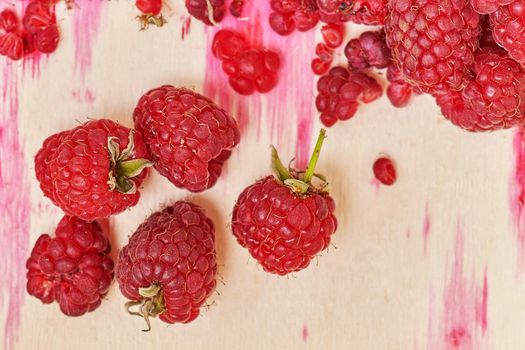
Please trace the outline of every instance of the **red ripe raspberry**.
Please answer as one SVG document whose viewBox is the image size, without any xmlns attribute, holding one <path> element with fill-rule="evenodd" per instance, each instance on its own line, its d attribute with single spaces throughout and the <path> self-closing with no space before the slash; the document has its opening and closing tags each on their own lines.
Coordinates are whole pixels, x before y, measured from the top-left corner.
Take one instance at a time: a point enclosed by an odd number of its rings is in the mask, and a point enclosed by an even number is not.
<svg viewBox="0 0 525 350">
<path fill-rule="evenodd" d="M 501 7 L 495 12 L 490 15 L 490 18 L 493 29 L 493 36 L 496 42 L 508 51 L 511 57 L 520 63 L 525 66 L 525 0 L 517 0 L 511 2 L 509 5 Z"/>
<path fill-rule="evenodd" d="M 353 39 L 348 42 L 345 48 L 345 54 L 350 68 L 359 71 L 369 67 L 381 68 L 385 68 L 389 65 L 391 57 L 390 50 L 386 44 L 384 31 L 368 31 L 361 34 L 359 38 Z"/>
<path fill-rule="evenodd" d="M 425 92 L 436 94 L 450 89 L 459 90 L 465 86 L 469 78 L 468 67 L 474 63 L 474 52 L 478 46 L 478 38 L 480 31 L 480 19 L 478 14 L 474 12 L 468 1 L 464 0 L 410 0 L 406 1 L 390 1 L 390 13 L 385 26 L 387 42 L 392 51 L 392 58 L 396 62 L 408 81 L 413 85 L 418 86 Z"/>
<path fill-rule="evenodd" d="M 475 11 L 481 14 L 487 14 L 492 13 L 498 9 L 499 7 L 504 6 L 508 4 L 513 2 L 513 0 L 471 0 L 471 4 Z"/>
<path fill-rule="evenodd" d="M 8 32 L 12 32 L 16 30 L 18 26 L 19 22 L 15 12 L 9 9 L 4 9 L 4 10 L 0 12 L 0 33 Z"/>
<path fill-rule="evenodd" d="M 328 47 L 332 48 L 336 48 L 342 45 L 345 33 L 345 29 L 343 25 L 334 23 L 330 23 L 322 26 L 321 31 L 323 38 L 323 40 Z"/>
<path fill-rule="evenodd" d="M 221 21 L 225 15 L 226 9 L 224 0 L 185 0 L 185 5 L 190 15 L 203 22 L 207 25 L 215 25 Z"/>
<path fill-rule="evenodd" d="M 310 163 L 306 172 L 289 171 L 282 164 L 274 147 L 272 155 L 274 172 L 276 177 L 268 176 L 248 187 L 241 193 L 233 210 L 232 225 L 233 234 L 241 245 L 249 250 L 250 254 L 262 265 L 265 271 L 281 275 L 302 270 L 307 267 L 312 259 L 329 245 L 331 236 L 336 231 L 337 221 L 334 215 L 335 202 L 323 188 L 315 188 L 311 182 L 321 146 L 325 136 L 325 130 L 322 130 Z"/>
<path fill-rule="evenodd" d="M 45 195 L 69 215 L 73 215 L 85 220 L 90 221 L 116 214 L 137 203 L 141 194 L 136 190 L 147 175 L 146 167 L 151 166 L 147 149 L 140 135 L 110 120 L 102 119 L 87 122 L 71 130 L 50 136 L 46 141 L 35 157 L 35 164 L 36 176 Z"/>
<path fill-rule="evenodd" d="M 401 72 L 397 68 L 395 64 L 392 63 L 388 65 L 387 72 L 387 79 L 390 83 L 387 89 L 387 96 L 394 107 L 400 108 L 405 106 L 409 103 L 414 92 L 414 88 L 408 83 L 404 80 Z"/>
<path fill-rule="evenodd" d="M 165 176 L 176 186 L 194 192 L 203 191 L 213 186 L 219 178 L 224 161 L 228 159 L 232 150 L 239 142 L 239 130 L 235 120 L 231 117 L 221 108 L 204 96 L 190 90 L 166 85 L 149 91 L 140 98 L 134 112 L 134 121 L 136 129 L 141 132 L 148 146 L 155 161 L 155 167 L 161 175 Z"/>
<path fill-rule="evenodd" d="M 476 62 L 473 68 L 475 79 L 470 82 L 463 92 L 463 98 L 467 107 L 476 112 L 479 116 L 492 122 L 494 128 L 506 128 L 515 126 L 521 124 L 525 121 L 525 69 L 509 57 L 504 51 L 499 49 L 487 48 L 476 54 Z"/>
<path fill-rule="evenodd" d="M 58 29 L 56 25 L 52 25 L 36 33 L 34 37 L 34 44 L 37 50 L 43 53 L 48 54 L 54 52 L 58 46 L 59 38 L 59 33 Z"/>
<path fill-rule="evenodd" d="M 40 31 L 45 29 L 50 26 L 56 25 L 56 20 L 54 6 L 54 1 L 48 0 L 34 0 L 26 7 L 23 19 L 23 23 L 24 27 L 29 34 L 35 34 Z"/>
<path fill-rule="evenodd" d="M 142 223 L 131 237 L 127 245 L 120 251 L 117 264 L 116 275 L 120 290 L 124 296 L 133 301 L 126 304 L 128 309 L 141 303 L 140 314 L 146 319 L 148 326 L 147 330 L 151 329 L 148 317 L 157 317 L 167 323 L 189 323 L 200 314 L 200 308 L 215 289 L 216 283 L 215 277 L 217 269 L 214 243 L 215 239 L 214 224 L 197 205 L 187 202 L 178 202 L 173 205 L 152 215 Z"/>
<path fill-rule="evenodd" d="M 29 294 L 39 299 L 46 304 L 57 301 L 62 312 L 69 316 L 80 316 L 95 309 L 101 304 L 101 300 L 107 293 L 113 278 L 113 261 L 109 255 L 110 245 L 103 233 L 99 224 L 95 222 L 89 223 L 73 216 L 64 216 L 58 225 L 53 239 L 47 234 L 41 235 L 37 241 L 26 264 L 27 270 L 27 290 Z"/>
<path fill-rule="evenodd" d="M 281 35 L 288 35 L 296 30 L 304 32 L 309 30 L 315 27 L 319 20 L 319 16 L 315 0 L 271 0 L 270 5 L 273 11 L 269 17 L 269 24 L 274 31 Z"/>
<path fill-rule="evenodd" d="M 382 93 L 382 88 L 374 78 L 372 78 L 361 72 L 349 72 L 346 68 L 340 67 L 333 67 L 328 74 L 320 78 L 317 83 L 318 95 L 316 99 L 316 106 L 321 115 L 321 121 L 327 126 L 332 126 L 338 120 L 344 121 L 353 117 L 357 111 L 359 102 L 369 103 L 381 97 Z"/>
<path fill-rule="evenodd" d="M 383 184 L 389 186 L 393 185 L 395 182 L 397 177 L 395 168 L 393 163 L 391 159 L 385 157 L 381 157 L 375 161 L 373 167 L 373 171 L 376 178 Z"/>
<path fill-rule="evenodd" d="M 14 60 L 18 60 L 22 58 L 24 53 L 24 45 L 23 38 L 15 32 L 8 32 L 0 37 L 0 55 L 6 56 Z"/>
</svg>

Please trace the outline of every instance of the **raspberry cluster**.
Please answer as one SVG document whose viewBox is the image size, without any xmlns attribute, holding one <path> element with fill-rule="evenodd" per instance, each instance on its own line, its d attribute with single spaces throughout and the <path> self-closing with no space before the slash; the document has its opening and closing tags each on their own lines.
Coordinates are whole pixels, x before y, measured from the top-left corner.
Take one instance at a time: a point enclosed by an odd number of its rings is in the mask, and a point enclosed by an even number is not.
<svg viewBox="0 0 525 350">
<path fill-rule="evenodd" d="M 273 51 L 255 48 L 249 46 L 245 38 L 240 33 L 229 30 L 221 30 L 215 34 L 212 45 L 212 51 L 214 55 L 222 61 L 222 68 L 229 78 L 229 84 L 236 92 L 242 95 L 250 95 L 256 92 L 265 93 L 270 91 L 277 85 L 278 79 L 278 71 L 281 64 L 279 55 Z"/>
<path fill-rule="evenodd" d="M 329 69 L 333 61 L 334 55 L 334 49 L 342 45 L 345 33 L 345 27 L 341 24 L 335 23 L 332 23 L 321 26 L 321 33 L 323 38 L 323 42 L 317 44 L 315 52 L 316 56 L 312 61 L 311 66 L 313 72 L 317 75 L 325 74 Z"/>
<path fill-rule="evenodd" d="M 383 30 L 377 31 L 368 31 L 364 32 L 357 38 L 351 39 L 347 44 L 345 48 L 345 54 L 349 67 L 354 70 L 360 71 L 372 67 L 380 69 L 386 68 L 389 65 L 391 57 L 390 51 L 385 42 L 385 35 Z"/>
<path fill-rule="evenodd" d="M 72 216 L 64 216 L 55 231 L 55 237 L 44 234 L 39 237 L 26 264 L 27 268 L 27 290 L 29 294 L 36 297 L 46 304 L 56 301 L 59 305 L 62 312 L 69 316 L 80 316 L 97 308 L 101 304 L 101 300 L 108 292 L 113 276 L 113 261 L 109 255 L 110 245 L 99 224 L 95 222 L 89 223 Z"/>
<path fill-rule="evenodd" d="M 0 55 L 5 56 L 13 60 L 17 60 L 36 51 L 46 54 L 54 52 L 58 46 L 59 34 L 55 14 L 55 0 L 33 0 L 27 5 L 22 19 L 20 21 L 13 9 L 5 8 L 0 13 Z"/>
<path fill-rule="evenodd" d="M 318 95 L 316 99 L 316 106 L 321 115 L 321 120 L 324 125 L 328 126 L 332 126 L 338 121 L 344 121 L 353 117 L 357 111 L 359 103 L 370 103 L 382 96 L 383 91 L 381 85 L 373 78 L 361 72 L 350 71 L 343 67 L 335 67 L 330 70 L 328 74 L 321 77 L 317 84 Z"/>
<path fill-rule="evenodd" d="M 307 31 L 315 27 L 319 21 L 319 14 L 317 5 L 315 0 L 270 0 L 270 5 L 273 12 L 269 15 L 269 23 L 271 28 L 277 33 L 281 35 L 288 35 L 297 30 L 301 32 Z"/>
</svg>

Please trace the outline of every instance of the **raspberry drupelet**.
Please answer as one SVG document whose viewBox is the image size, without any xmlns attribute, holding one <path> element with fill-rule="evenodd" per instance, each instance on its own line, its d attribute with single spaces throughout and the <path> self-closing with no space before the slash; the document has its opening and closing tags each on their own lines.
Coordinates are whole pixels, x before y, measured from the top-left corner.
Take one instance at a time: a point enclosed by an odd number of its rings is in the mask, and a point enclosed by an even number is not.
<svg viewBox="0 0 525 350">
<path fill-rule="evenodd" d="M 223 18 L 226 12 L 226 6 L 224 0 L 185 0 L 185 5 L 190 15 L 208 25 L 217 25 Z"/>
<path fill-rule="evenodd" d="M 256 259 L 263 267 L 265 271 L 280 275 L 284 275 L 305 269 L 314 257 L 329 246 L 332 234 L 337 230 L 337 221 L 334 215 L 335 203 L 326 190 L 326 180 L 323 175 L 313 174 L 325 135 L 325 130 L 322 129 L 307 170 L 302 172 L 285 168 L 278 156 L 277 151 L 273 147 L 272 154 L 272 160 L 275 177 L 267 176 L 248 187 L 241 193 L 234 208 L 232 218 L 232 231 L 240 245 L 248 249 L 252 257 Z M 319 187 L 312 183 L 314 176 L 320 179 L 322 183 Z"/>
</svg>

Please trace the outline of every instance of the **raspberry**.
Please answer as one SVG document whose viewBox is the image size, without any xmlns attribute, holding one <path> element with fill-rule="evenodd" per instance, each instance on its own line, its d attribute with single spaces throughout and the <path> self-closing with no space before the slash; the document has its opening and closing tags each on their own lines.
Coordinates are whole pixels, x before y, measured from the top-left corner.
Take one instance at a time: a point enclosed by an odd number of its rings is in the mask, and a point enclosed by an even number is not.
<svg viewBox="0 0 525 350">
<path fill-rule="evenodd" d="M 351 21 L 359 24 L 378 25 L 384 24 L 387 14 L 387 0 L 359 0 L 355 1 L 347 0 L 317 0 L 317 4 L 319 8 L 321 20 L 328 23 L 337 23 Z"/>
<path fill-rule="evenodd" d="M 55 51 L 58 45 L 59 38 L 59 34 L 58 29 L 56 25 L 52 25 L 47 28 L 40 31 L 35 34 L 34 41 L 35 46 L 37 50 L 43 53 L 47 54 L 51 53 Z"/>
<path fill-rule="evenodd" d="M 226 11 L 225 4 L 225 0 L 185 0 L 185 5 L 190 15 L 201 21 L 207 25 L 215 25 L 220 22 L 223 18 Z"/>
<path fill-rule="evenodd" d="M 62 312 L 69 316 L 80 316 L 99 307 L 102 299 L 107 293 L 113 278 L 113 261 L 109 255 L 110 245 L 103 233 L 99 224 L 95 222 L 89 223 L 73 216 L 64 216 L 56 228 L 55 237 L 51 238 L 48 234 L 44 234 L 39 237 L 26 264 L 27 270 L 27 290 L 29 294 L 39 299 L 46 304 L 57 301 Z"/>
<path fill-rule="evenodd" d="M 492 123 L 492 128 L 507 128 L 522 124 L 525 120 L 525 69 L 509 57 L 504 51 L 499 49 L 488 48 L 480 51 L 476 56 L 476 62 L 473 68 L 475 79 L 470 82 L 463 92 L 463 100 L 465 101 L 467 108 L 471 109 L 481 117 Z"/>
<path fill-rule="evenodd" d="M 133 117 L 136 129 L 141 132 L 155 162 L 155 167 L 161 175 L 165 176 L 176 186 L 194 192 L 201 192 L 213 186 L 218 181 L 223 163 L 229 158 L 231 151 L 239 142 L 239 130 L 235 120 L 222 109 L 206 97 L 188 89 L 165 85 L 149 91 L 141 97 L 135 109 Z"/>
<path fill-rule="evenodd" d="M 349 72 L 346 68 L 340 67 L 333 67 L 329 73 L 318 80 L 317 87 L 319 93 L 316 99 L 316 106 L 321 115 L 321 121 L 327 126 L 332 126 L 338 120 L 344 121 L 353 117 L 357 111 L 358 106 L 358 102 L 369 103 L 381 97 L 382 93 L 382 88 L 374 78 L 372 78 L 361 72 Z"/>
<path fill-rule="evenodd" d="M 24 45 L 23 38 L 15 32 L 8 32 L 0 37 L 0 55 L 6 56 L 14 60 L 18 60 L 22 58 L 24 53 Z"/>
<path fill-rule="evenodd" d="M 230 13 L 235 17 L 241 17 L 244 5 L 244 0 L 233 0 L 230 4 L 229 9 Z"/>
<path fill-rule="evenodd" d="M 34 34 L 51 26 L 56 25 L 56 19 L 54 11 L 54 2 L 50 0 L 34 0 L 26 7 L 23 19 L 23 23 L 24 27 L 29 34 Z"/>
<path fill-rule="evenodd" d="M 274 51 L 250 48 L 247 43 L 244 37 L 238 33 L 228 30 L 222 30 L 217 32 L 212 43 L 212 51 L 215 56 L 222 60 L 222 67 L 224 72 L 229 75 L 229 82 L 231 87 L 238 93 L 242 95 L 249 95 L 257 91 L 261 93 L 265 93 L 273 89 L 276 85 L 278 81 L 277 72 L 280 66 L 280 58 Z"/>
<path fill-rule="evenodd" d="M 437 94 L 450 90 L 460 90 L 465 86 L 469 79 L 468 67 L 474 63 L 474 53 L 478 45 L 478 38 L 480 31 L 480 16 L 473 11 L 467 0 L 411 0 L 407 1 L 391 1 L 389 7 L 390 12 L 385 27 L 387 42 L 392 52 L 392 57 L 406 78 L 411 84 L 419 87 L 425 92 Z"/>
<path fill-rule="evenodd" d="M 515 0 L 517 1 L 512 1 L 506 6 L 501 7 L 495 12 L 490 15 L 490 18 L 493 29 L 493 34 L 495 41 L 509 52 L 510 56 L 520 63 L 525 66 L 525 0 Z"/>
<path fill-rule="evenodd" d="M 77 216 L 83 220 L 90 221 L 118 213 L 137 203 L 141 194 L 136 190 L 147 175 L 146 167 L 151 166 L 151 162 L 146 159 L 149 155 L 140 135 L 110 120 L 102 119 L 87 122 L 71 130 L 50 136 L 44 143 L 35 158 L 35 167 L 36 175 L 45 196 L 49 198 L 67 214 Z"/>
<path fill-rule="evenodd" d="M 479 13 L 482 14 L 488 14 L 492 13 L 498 9 L 499 7 L 504 6 L 508 4 L 513 2 L 513 0 L 471 0 L 471 4 L 474 10 Z"/>
<path fill-rule="evenodd" d="M 387 67 L 390 62 L 391 57 L 389 48 L 386 44 L 384 31 L 368 31 L 361 34 L 359 38 L 353 39 L 348 42 L 345 48 L 345 55 L 348 61 L 349 67 L 354 70 L 360 71 L 366 68 L 373 67 L 382 69 Z"/>
<path fill-rule="evenodd" d="M 136 0 L 136 5 L 139 10 L 143 13 L 145 14 L 156 15 L 160 14 L 162 7 L 162 0 Z"/>
<path fill-rule="evenodd" d="M 272 154 L 275 177 L 267 176 L 248 187 L 241 193 L 233 210 L 232 223 L 233 233 L 240 245 L 248 249 L 250 253 L 263 267 L 265 271 L 281 275 L 302 270 L 307 267 L 312 259 L 329 245 L 331 236 L 337 230 L 337 221 L 334 215 L 335 203 L 323 187 L 319 188 L 314 187 L 311 182 L 315 167 L 326 131 L 322 130 L 310 163 L 306 172 L 289 171 L 282 164 L 274 147 Z"/>
<path fill-rule="evenodd" d="M 281 35 L 288 35 L 297 30 L 303 32 L 307 31 L 315 27 L 319 20 L 319 16 L 315 2 L 315 0 L 271 0 L 270 5 L 273 11 L 269 17 L 269 23 L 271 28 L 277 33 Z"/>
<path fill-rule="evenodd" d="M 345 33 L 345 29 L 343 25 L 334 23 L 330 23 L 322 26 L 321 31 L 323 38 L 323 40 L 328 47 L 332 48 L 336 48 L 342 45 Z"/>
<path fill-rule="evenodd" d="M 387 72 L 387 79 L 390 83 L 387 89 L 387 96 L 394 107 L 400 108 L 405 106 L 409 103 L 414 92 L 414 89 L 409 83 L 405 82 L 401 73 L 397 68 L 395 64 L 392 63 L 388 65 Z"/>
<path fill-rule="evenodd" d="M 395 168 L 392 160 L 386 157 L 381 157 L 375 161 L 373 167 L 373 171 L 376 178 L 378 180 L 383 184 L 389 186 L 393 185 L 395 182 L 397 177 Z"/>
<path fill-rule="evenodd" d="M 187 202 L 178 202 L 164 210 L 154 213 L 142 223 L 131 237 L 128 243 L 119 253 L 116 271 L 116 277 L 122 294 L 132 301 L 126 304 L 129 311 L 132 306 L 142 305 L 140 313 L 146 320 L 149 330 L 151 329 L 148 317 L 157 317 L 167 323 L 189 323 L 200 314 L 200 308 L 215 289 L 216 283 L 215 277 L 217 269 L 215 247 L 214 248 L 215 235 L 214 224 L 197 205 Z"/>
<path fill-rule="evenodd" d="M 3 32 L 12 32 L 16 30 L 18 26 L 18 19 L 16 15 L 12 10 L 8 9 L 4 9 L 4 10 L 0 12 L 0 34 L 3 30 Z"/>
</svg>

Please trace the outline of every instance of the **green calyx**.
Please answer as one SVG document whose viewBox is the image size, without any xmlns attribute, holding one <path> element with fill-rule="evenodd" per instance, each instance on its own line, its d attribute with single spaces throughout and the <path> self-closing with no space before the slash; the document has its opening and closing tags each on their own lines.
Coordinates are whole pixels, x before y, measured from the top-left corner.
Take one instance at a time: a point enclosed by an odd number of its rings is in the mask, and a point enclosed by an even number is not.
<svg viewBox="0 0 525 350">
<path fill-rule="evenodd" d="M 324 175 L 315 173 L 315 169 L 319 158 L 321 149 L 325 138 L 326 138 L 326 129 L 321 129 L 313 152 L 306 170 L 302 172 L 289 168 L 285 167 L 279 157 L 277 150 L 272 145 L 272 169 L 276 178 L 285 185 L 289 187 L 295 193 L 303 195 L 313 192 L 326 192 L 327 182 Z M 311 181 L 315 178 L 321 181 L 321 186 L 314 186 Z"/>
<path fill-rule="evenodd" d="M 117 137 L 109 137 L 107 146 L 110 157 L 111 168 L 110 169 L 108 183 L 110 191 L 117 190 L 122 193 L 127 194 L 133 194 L 137 190 L 136 185 L 132 179 L 140 174 L 145 168 L 153 166 L 153 162 L 147 159 L 130 159 L 134 149 L 134 143 L 133 130 L 131 130 L 129 134 L 127 147 L 121 152 Z"/>
<path fill-rule="evenodd" d="M 166 20 L 162 15 L 144 14 L 137 17 L 141 25 L 140 30 L 141 31 L 148 29 L 150 25 L 153 25 L 157 27 L 161 27 L 168 22 Z"/>
<path fill-rule="evenodd" d="M 135 316 L 139 316 L 145 320 L 148 328 L 141 331 L 147 332 L 151 330 L 150 317 L 155 317 L 161 314 L 166 311 L 163 295 L 162 289 L 159 284 L 155 283 L 150 286 L 146 288 L 139 288 L 139 293 L 144 299 L 140 301 L 130 301 L 125 304 L 126 311 L 131 315 Z M 132 311 L 131 309 L 136 306 L 139 306 L 139 311 Z"/>
</svg>

